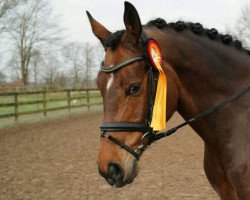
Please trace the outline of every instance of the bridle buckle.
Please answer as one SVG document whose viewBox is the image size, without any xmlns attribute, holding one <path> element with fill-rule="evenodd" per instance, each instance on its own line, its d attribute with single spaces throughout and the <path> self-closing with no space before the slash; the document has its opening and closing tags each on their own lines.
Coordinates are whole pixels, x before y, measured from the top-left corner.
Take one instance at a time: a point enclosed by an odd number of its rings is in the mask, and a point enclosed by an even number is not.
<svg viewBox="0 0 250 200">
<path fill-rule="evenodd" d="M 141 145 L 138 146 L 138 149 L 143 150 L 141 149 L 146 150 L 152 147 L 153 145 L 154 147 L 155 142 L 154 135 L 155 137 L 155 133 L 153 132 L 151 127 L 150 126 L 150 131 L 149 131 L 142 136 L 141 141 Z"/>
</svg>

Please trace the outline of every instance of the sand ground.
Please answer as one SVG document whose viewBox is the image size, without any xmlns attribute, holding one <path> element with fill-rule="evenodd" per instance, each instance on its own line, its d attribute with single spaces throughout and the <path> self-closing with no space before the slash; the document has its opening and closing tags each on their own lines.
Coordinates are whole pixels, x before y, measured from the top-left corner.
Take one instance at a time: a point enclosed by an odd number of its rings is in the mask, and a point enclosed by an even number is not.
<svg viewBox="0 0 250 200">
<path fill-rule="evenodd" d="M 99 136 L 99 125 L 102 119 L 102 115 L 99 111 L 94 113 L 73 116 L 46 122 L 37 123 L 10 128 L 0 129 L 0 200 L 33 199 L 70 200 L 80 199 L 93 200 L 99 199 L 103 200 L 130 199 L 141 199 L 145 200 L 150 199 L 159 200 L 163 199 L 176 200 L 214 200 L 219 199 L 217 195 L 212 189 L 207 180 L 203 170 L 203 141 L 188 127 L 184 128 L 176 134 L 166 139 L 160 141 L 152 148 L 147 151 L 140 160 L 140 173 L 133 183 L 123 188 L 113 188 L 107 184 L 105 180 L 98 174 L 96 161 L 97 159 Z M 174 115 L 168 126 L 172 126 L 182 120 L 178 115 Z"/>
</svg>

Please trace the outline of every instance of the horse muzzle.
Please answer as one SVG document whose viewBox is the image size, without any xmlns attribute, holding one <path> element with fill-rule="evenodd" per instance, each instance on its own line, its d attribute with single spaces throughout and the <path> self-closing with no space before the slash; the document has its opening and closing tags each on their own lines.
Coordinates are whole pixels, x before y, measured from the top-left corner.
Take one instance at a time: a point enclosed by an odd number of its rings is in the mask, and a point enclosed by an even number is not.
<svg viewBox="0 0 250 200">
<path fill-rule="evenodd" d="M 137 162 L 135 159 L 130 169 L 126 172 L 126 168 L 124 169 L 120 164 L 113 162 L 109 163 L 107 166 L 107 171 L 105 172 L 100 169 L 100 167 L 98 168 L 99 170 L 99 174 L 103 177 L 104 177 L 108 184 L 114 187 L 122 187 L 133 182 L 138 173 Z"/>
</svg>

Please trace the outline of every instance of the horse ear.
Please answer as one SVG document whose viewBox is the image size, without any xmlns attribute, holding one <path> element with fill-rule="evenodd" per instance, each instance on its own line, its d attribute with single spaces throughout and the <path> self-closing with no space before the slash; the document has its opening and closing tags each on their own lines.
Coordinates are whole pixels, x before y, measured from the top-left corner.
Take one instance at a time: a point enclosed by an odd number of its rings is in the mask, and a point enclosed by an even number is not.
<svg viewBox="0 0 250 200">
<path fill-rule="evenodd" d="M 130 3 L 125 1 L 124 6 L 125 4 L 124 18 L 124 22 L 126 29 L 127 32 L 133 43 L 137 44 L 138 43 L 141 36 L 142 28 L 140 18 L 137 11 L 134 6 Z"/>
<path fill-rule="evenodd" d="M 105 40 L 111 35 L 111 32 L 104 27 L 104 26 L 94 19 L 88 11 L 86 11 L 88 17 L 92 28 L 92 30 L 94 34 L 100 41 L 105 48 L 104 44 Z"/>
</svg>

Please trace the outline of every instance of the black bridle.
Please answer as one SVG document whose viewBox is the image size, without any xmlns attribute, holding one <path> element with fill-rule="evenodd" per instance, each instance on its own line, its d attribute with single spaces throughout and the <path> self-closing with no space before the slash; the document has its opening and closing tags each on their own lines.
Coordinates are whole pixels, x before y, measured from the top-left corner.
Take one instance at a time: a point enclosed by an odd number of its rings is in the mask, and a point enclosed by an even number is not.
<svg viewBox="0 0 250 200">
<path fill-rule="evenodd" d="M 101 70 L 106 73 L 112 73 L 118 70 L 135 62 L 144 60 L 147 62 L 148 80 L 148 102 L 146 116 L 144 122 L 140 123 L 130 122 L 113 122 L 103 123 L 100 125 L 101 133 L 101 137 L 107 138 L 109 140 L 124 149 L 130 153 L 131 153 L 138 161 L 143 151 L 153 144 L 156 141 L 162 138 L 169 136 L 175 132 L 180 128 L 200 119 L 203 118 L 209 114 L 216 111 L 222 107 L 250 90 L 250 86 L 247 87 L 239 91 L 230 97 L 224 100 L 218 104 L 206 110 L 192 118 L 177 126 L 167 131 L 163 132 L 154 131 L 150 124 L 151 124 L 153 108 L 154 104 L 155 91 L 153 88 L 156 84 L 155 76 L 157 78 L 157 72 L 152 65 L 147 52 L 147 45 L 150 40 L 144 32 L 142 32 L 141 39 L 143 46 L 144 44 L 145 56 L 137 56 L 129 59 L 117 65 L 106 68 L 101 63 Z M 108 132 L 139 132 L 143 133 L 140 144 L 134 149 L 122 142 L 108 134 Z"/>
<path fill-rule="evenodd" d="M 106 73 L 112 73 L 118 70 L 135 62 L 145 60 L 147 64 L 148 80 L 148 98 L 147 109 L 145 118 L 144 122 L 139 123 L 133 122 L 113 122 L 103 123 L 100 125 L 101 133 L 101 137 L 104 137 L 131 153 L 138 161 L 141 154 L 153 141 L 153 137 L 155 133 L 150 125 L 151 123 L 153 109 L 154 101 L 154 93 L 153 88 L 156 84 L 157 71 L 153 67 L 148 56 L 147 51 L 147 44 L 150 40 L 144 32 L 142 32 L 141 39 L 143 45 L 145 50 L 144 55 L 136 56 L 125 61 L 117 65 L 106 68 L 101 63 L 101 70 Z M 139 132 L 143 133 L 141 144 L 135 149 L 132 148 L 108 134 L 108 132 Z"/>
</svg>

